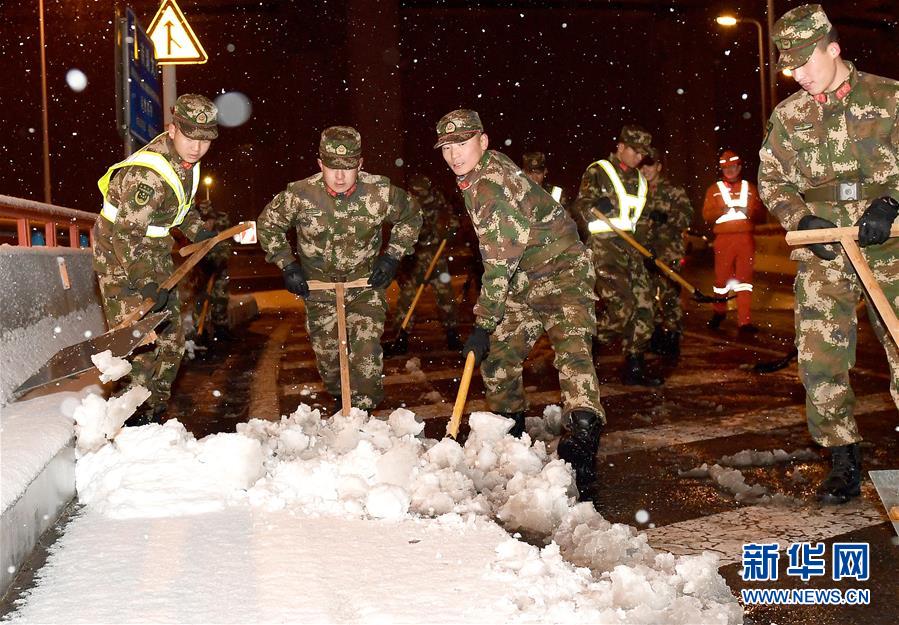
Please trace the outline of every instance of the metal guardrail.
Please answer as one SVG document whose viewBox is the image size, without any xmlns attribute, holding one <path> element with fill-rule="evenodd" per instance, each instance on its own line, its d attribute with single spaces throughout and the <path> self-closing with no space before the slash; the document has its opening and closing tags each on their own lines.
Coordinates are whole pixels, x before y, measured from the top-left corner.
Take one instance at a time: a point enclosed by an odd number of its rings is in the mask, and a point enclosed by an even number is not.
<svg viewBox="0 0 899 625">
<path fill-rule="evenodd" d="M 43 245 L 50 247 L 59 246 L 57 233 L 61 229 L 67 231 L 69 247 L 81 247 L 94 246 L 92 230 L 97 214 L 0 194 L 0 222 L 15 222 L 16 226 L 15 244 L 19 246 L 30 247 L 36 244 L 32 241 L 32 230 L 34 226 L 43 226 Z M 35 229 L 36 233 L 42 232 Z"/>
</svg>

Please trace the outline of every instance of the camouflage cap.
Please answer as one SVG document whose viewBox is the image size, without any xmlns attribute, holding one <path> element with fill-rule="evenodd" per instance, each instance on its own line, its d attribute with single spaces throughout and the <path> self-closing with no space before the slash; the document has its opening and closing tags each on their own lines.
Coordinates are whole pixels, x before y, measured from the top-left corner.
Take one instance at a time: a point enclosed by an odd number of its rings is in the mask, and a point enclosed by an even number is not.
<svg viewBox="0 0 899 625">
<path fill-rule="evenodd" d="M 483 131 L 483 126 L 477 112 L 469 109 L 457 109 L 443 116 L 436 126 L 438 140 L 434 147 L 435 149 L 449 143 L 456 143 L 465 141 Z"/>
<path fill-rule="evenodd" d="M 546 171 L 546 161 L 545 154 L 541 152 L 526 152 L 522 158 L 522 168 L 526 171 Z"/>
<path fill-rule="evenodd" d="M 799 6 L 784 14 L 773 26 L 772 37 L 780 52 L 777 64 L 778 69 L 792 69 L 802 66 L 807 62 L 814 51 L 815 44 L 825 37 L 832 28 L 831 24 L 821 5 L 817 4 Z"/>
<path fill-rule="evenodd" d="M 425 194 L 431 188 L 432 184 L 431 180 L 426 176 L 422 174 L 414 174 L 409 179 L 409 188 L 412 190 L 418 191 Z"/>
<path fill-rule="evenodd" d="M 173 121 L 179 130 L 188 138 L 200 140 L 210 140 L 218 137 L 217 120 L 218 110 L 215 104 L 204 96 L 196 94 L 186 94 L 178 97 L 172 109 Z"/>
<path fill-rule="evenodd" d="M 656 164 L 660 159 L 660 152 L 655 146 L 650 146 L 644 157 L 641 162 L 641 166 L 650 166 Z"/>
<path fill-rule="evenodd" d="M 625 125 L 622 129 L 618 137 L 618 141 L 632 148 L 640 154 L 646 155 L 651 147 L 652 136 L 647 130 L 637 125 Z"/>
<path fill-rule="evenodd" d="M 319 156 L 325 166 L 334 169 L 356 169 L 361 163 L 361 135 L 354 128 L 347 126 L 332 126 L 324 130 L 321 135 L 319 150 Z"/>
</svg>

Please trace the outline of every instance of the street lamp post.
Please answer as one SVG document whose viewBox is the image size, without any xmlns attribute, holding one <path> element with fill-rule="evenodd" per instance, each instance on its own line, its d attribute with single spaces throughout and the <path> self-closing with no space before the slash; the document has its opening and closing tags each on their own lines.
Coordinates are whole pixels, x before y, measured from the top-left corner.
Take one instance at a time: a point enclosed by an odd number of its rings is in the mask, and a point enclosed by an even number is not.
<svg viewBox="0 0 899 625">
<path fill-rule="evenodd" d="M 203 181 L 205 188 L 206 192 L 206 196 L 205 198 L 208 203 L 210 200 L 210 188 L 213 182 L 212 177 L 208 175 L 204 177 Z"/>
<path fill-rule="evenodd" d="M 52 200 L 51 195 L 51 184 L 49 150 L 49 133 L 47 88 L 46 65 L 46 50 L 45 33 L 44 10 L 44 0 L 39 0 L 39 23 L 42 103 L 43 167 L 44 199 L 45 203 L 50 204 Z"/>
<path fill-rule="evenodd" d="M 741 23 L 752 23 L 757 29 L 758 38 L 759 64 L 760 99 L 761 107 L 761 123 L 763 136 L 765 134 L 767 122 L 767 101 L 768 97 L 766 89 L 765 66 L 764 37 L 762 25 L 759 21 L 751 18 L 739 18 L 728 15 L 716 17 L 716 21 L 720 26 L 731 27 Z"/>
</svg>

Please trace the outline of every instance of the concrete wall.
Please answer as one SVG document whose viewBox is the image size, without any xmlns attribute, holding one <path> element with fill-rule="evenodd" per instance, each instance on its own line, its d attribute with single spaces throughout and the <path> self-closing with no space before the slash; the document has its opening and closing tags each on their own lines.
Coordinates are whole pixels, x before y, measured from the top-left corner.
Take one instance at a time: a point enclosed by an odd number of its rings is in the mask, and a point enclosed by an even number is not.
<svg viewBox="0 0 899 625">
<path fill-rule="evenodd" d="M 87 331 L 96 336 L 106 330 L 100 302 L 99 291 L 93 271 L 91 251 L 67 248 L 28 248 L 4 245 L 0 249 L 0 291 L 3 301 L 0 311 L 0 405 L 10 402 L 12 391 L 31 376 L 59 350 L 85 339 Z M 70 288 L 65 289 L 60 270 L 62 260 L 68 275 Z"/>
</svg>

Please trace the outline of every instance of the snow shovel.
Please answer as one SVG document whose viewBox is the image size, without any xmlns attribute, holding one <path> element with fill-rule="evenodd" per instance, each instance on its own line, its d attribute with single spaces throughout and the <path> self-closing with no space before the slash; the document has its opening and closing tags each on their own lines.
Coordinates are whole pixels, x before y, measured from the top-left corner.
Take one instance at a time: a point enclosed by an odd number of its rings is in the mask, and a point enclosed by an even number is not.
<svg viewBox="0 0 899 625">
<path fill-rule="evenodd" d="M 338 341 L 341 394 L 341 415 L 349 416 L 351 409 L 351 392 L 348 359 L 348 343 L 346 325 L 345 298 L 346 288 L 362 288 L 370 286 L 366 277 L 348 282 L 325 282 L 312 280 L 307 283 L 310 290 L 336 290 L 336 296 Z"/>
<path fill-rule="evenodd" d="M 842 246 L 864 286 L 869 296 L 894 342 L 899 346 L 899 319 L 876 280 L 856 241 L 858 237 L 858 226 L 831 228 L 787 232 L 786 237 L 787 243 L 792 246 L 819 243 L 826 243 L 839 242 Z M 899 226 L 893 226 L 890 233 L 892 237 L 899 237 Z"/>
<path fill-rule="evenodd" d="M 456 440 L 458 434 L 463 410 L 466 402 L 470 384 L 475 365 L 475 352 L 469 351 L 467 355 L 459 388 L 455 402 L 451 418 L 447 426 L 447 434 Z"/>
<path fill-rule="evenodd" d="M 156 339 L 151 333 L 169 315 L 167 311 L 146 315 L 156 302 L 151 298 L 146 298 L 139 306 L 125 317 L 121 322 L 104 334 L 65 348 L 56 354 L 32 376 L 12 392 L 13 397 L 19 397 L 30 390 L 66 379 L 91 370 L 94 366 L 90 356 L 109 349 L 115 357 L 125 357 L 139 346 Z M 216 236 L 191 246 L 194 252 L 159 287 L 167 290 L 174 287 L 203 257 L 216 243 L 248 228 L 250 224 L 240 224 L 220 233 Z"/>
<path fill-rule="evenodd" d="M 446 245 L 447 240 L 443 239 L 435 253 L 418 288 L 411 304 L 403 320 L 399 331 L 393 342 L 394 347 L 401 345 L 406 346 L 408 339 L 408 333 L 406 329 L 410 321 L 414 311 L 426 285 L 429 281 L 435 267 Z"/>
<path fill-rule="evenodd" d="M 593 207 L 592 211 L 595 216 L 609 226 L 614 232 L 642 255 L 653 261 L 655 265 L 666 277 L 682 286 L 692 297 L 696 301 L 702 303 L 721 303 L 735 298 L 736 294 L 725 296 L 710 296 L 704 294 L 656 257 L 629 234 L 614 225 L 609 218 Z"/>
<path fill-rule="evenodd" d="M 874 470 L 868 472 L 872 480 L 886 510 L 896 532 L 899 536 L 899 470 Z"/>
</svg>

